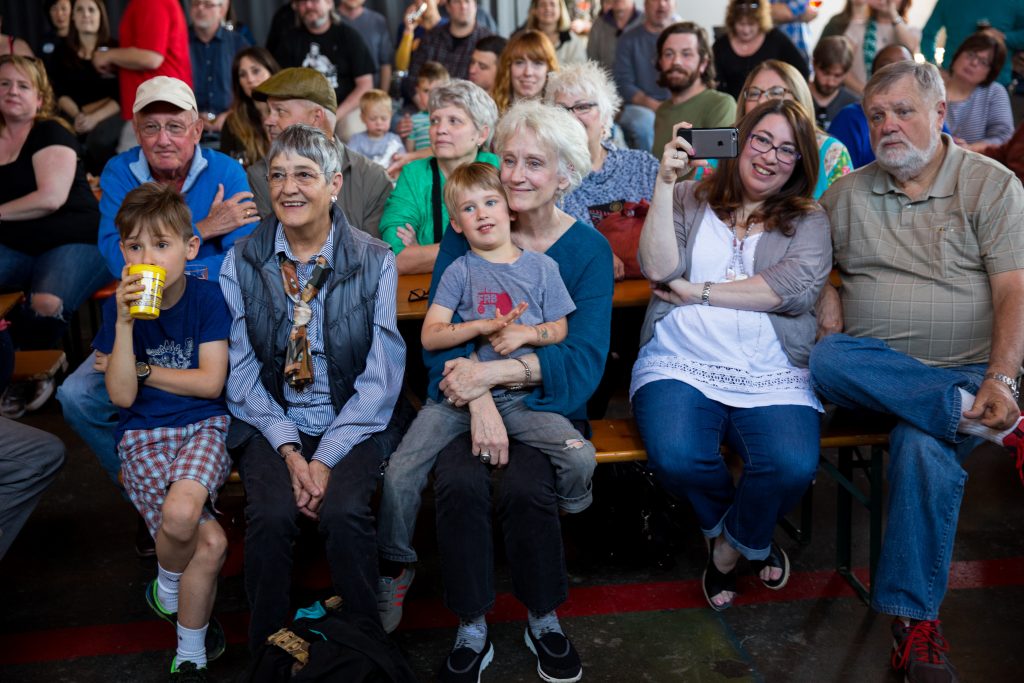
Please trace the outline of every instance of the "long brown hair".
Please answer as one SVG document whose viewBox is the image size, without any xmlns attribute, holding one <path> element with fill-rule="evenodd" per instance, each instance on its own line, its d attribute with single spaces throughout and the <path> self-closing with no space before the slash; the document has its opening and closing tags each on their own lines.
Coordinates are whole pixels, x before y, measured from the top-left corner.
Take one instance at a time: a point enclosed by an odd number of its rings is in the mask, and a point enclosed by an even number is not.
<svg viewBox="0 0 1024 683">
<path fill-rule="evenodd" d="M 511 65 L 517 59 L 523 58 L 533 61 L 542 61 L 546 63 L 549 72 L 558 70 L 558 60 L 553 46 L 549 38 L 540 31 L 532 30 L 525 30 L 515 35 L 509 40 L 498 61 L 496 78 L 493 94 L 493 98 L 498 108 L 499 113 L 504 113 L 513 102 L 513 96 L 511 82 Z"/>
<path fill-rule="evenodd" d="M 234 57 L 231 68 L 233 97 L 224 126 L 238 140 L 242 147 L 242 164 L 247 167 L 263 158 L 269 149 L 269 139 L 262 124 L 262 117 L 253 99 L 246 95 L 240 83 L 239 74 L 240 63 L 243 58 L 248 58 L 262 65 L 273 75 L 279 71 L 280 67 L 270 52 L 261 46 L 252 46 L 239 51 Z"/>
<path fill-rule="evenodd" d="M 95 3 L 98 9 L 100 17 L 100 22 L 95 45 L 96 48 L 100 47 L 111 46 L 112 42 L 108 12 L 106 8 L 104 0 L 90 0 Z M 72 3 L 72 13 L 69 31 L 66 41 L 71 48 L 74 55 L 77 56 L 81 46 L 81 40 L 80 35 L 74 21 L 74 5 L 85 0 L 74 0 Z"/>
<path fill-rule="evenodd" d="M 796 145 L 802 157 L 795 164 L 790 178 L 778 192 L 767 198 L 758 210 L 747 219 L 763 222 L 765 232 L 777 229 L 787 236 L 792 235 L 795 221 L 817 206 L 812 197 L 817 180 L 819 160 L 818 147 L 812 120 L 799 103 L 791 100 L 771 100 L 761 104 L 740 120 L 738 135 L 740 145 L 746 146 L 756 125 L 767 115 L 778 114 L 784 117 L 793 131 Z M 707 202 L 720 218 L 725 219 L 743 205 L 744 190 L 739 173 L 739 157 L 723 160 L 713 174 L 705 175 L 696 188 L 696 198 Z"/>
<path fill-rule="evenodd" d="M 35 122 L 50 120 L 56 120 L 73 133 L 73 129 L 64 121 L 55 115 L 55 97 L 45 69 L 40 61 L 35 58 L 12 54 L 0 55 L 0 67 L 8 63 L 28 77 L 33 86 L 41 95 L 41 103 L 34 118 Z M 2 113 L 0 113 L 0 132 L 6 127 L 6 122 Z"/>
</svg>

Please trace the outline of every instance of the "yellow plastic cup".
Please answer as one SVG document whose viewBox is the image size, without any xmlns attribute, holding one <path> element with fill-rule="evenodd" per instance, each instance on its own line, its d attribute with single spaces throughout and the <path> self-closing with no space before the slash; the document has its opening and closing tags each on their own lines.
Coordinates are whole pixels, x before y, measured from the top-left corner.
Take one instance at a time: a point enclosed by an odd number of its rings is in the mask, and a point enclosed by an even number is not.
<svg viewBox="0 0 1024 683">
<path fill-rule="evenodd" d="M 159 317 L 166 274 L 165 269 L 159 266 L 146 264 L 138 264 L 129 266 L 129 275 L 142 274 L 140 282 L 145 288 L 140 299 L 136 300 L 130 307 L 130 315 L 136 319 L 151 320 Z"/>
</svg>

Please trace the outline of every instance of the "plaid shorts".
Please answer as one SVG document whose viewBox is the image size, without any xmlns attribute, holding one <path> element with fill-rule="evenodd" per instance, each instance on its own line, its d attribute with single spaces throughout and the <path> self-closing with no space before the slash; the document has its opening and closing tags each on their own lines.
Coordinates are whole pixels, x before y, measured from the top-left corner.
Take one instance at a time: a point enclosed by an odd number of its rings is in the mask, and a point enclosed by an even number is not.
<svg viewBox="0 0 1024 683">
<path fill-rule="evenodd" d="M 209 500 L 201 515 L 201 522 L 213 519 L 213 506 L 218 489 L 226 482 L 232 468 L 225 443 L 229 422 L 228 415 L 211 417 L 183 427 L 169 427 L 150 429 L 126 430 L 118 448 L 122 471 L 123 484 L 133 504 L 144 518 L 153 538 L 161 525 L 162 508 L 169 486 L 179 480 L 186 479 L 195 481 L 203 485 L 209 493 Z"/>
</svg>

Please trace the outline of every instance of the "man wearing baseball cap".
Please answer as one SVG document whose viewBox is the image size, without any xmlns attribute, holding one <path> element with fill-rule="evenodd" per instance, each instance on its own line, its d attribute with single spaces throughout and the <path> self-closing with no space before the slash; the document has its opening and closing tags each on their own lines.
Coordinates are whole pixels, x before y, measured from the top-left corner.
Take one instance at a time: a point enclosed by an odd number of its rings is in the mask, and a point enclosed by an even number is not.
<svg viewBox="0 0 1024 683">
<path fill-rule="evenodd" d="M 209 279 L 216 279 L 225 254 L 237 240 L 251 233 L 260 220 L 243 169 L 236 161 L 221 153 L 199 147 L 198 143 L 203 129 L 192 88 L 176 78 L 157 76 L 140 84 L 134 96 L 132 127 L 141 145 L 113 157 L 106 165 L 100 179 L 102 191 L 98 245 L 114 278 L 120 277 L 124 263 L 114 219 L 126 194 L 143 183 L 154 182 L 173 187 L 184 196 L 192 214 L 194 233 L 202 240 L 198 255 L 192 263 L 206 266 Z M 105 357 L 94 352 L 59 388 L 57 395 L 63 407 L 65 419 L 92 449 L 113 481 L 117 483 L 120 466 L 113 437 L 118 413 L 110 401 L 104 382 Z M 139 554 L 152 554 L 152 545 L 141 545 L 148 537 L 148 532 L 135 538 Z"/>
<path fill-rule="evenodd" d="M 320 129 L 341 148 L 343 184 L 337 202 L 351 224 L 376 238 L 380 238 L 379 225 L 385 202 L 392 189 L 391 183 L 383 169 L 362 156 L 347 149 L 334 135 L 337 105 L 335 92 L 324 76 L 314 69 L 303 67 L 285 68 L 265 81 L 253 91 L 253 99 L 269 102 L 269 113 L 264 118 L 264 127 L 272 141 L 290 125 L 301 123 L 311 125 Z M 271 214 L 266 159 L 249 166 L 247 172 L 260 216 Z"/>
</svg>

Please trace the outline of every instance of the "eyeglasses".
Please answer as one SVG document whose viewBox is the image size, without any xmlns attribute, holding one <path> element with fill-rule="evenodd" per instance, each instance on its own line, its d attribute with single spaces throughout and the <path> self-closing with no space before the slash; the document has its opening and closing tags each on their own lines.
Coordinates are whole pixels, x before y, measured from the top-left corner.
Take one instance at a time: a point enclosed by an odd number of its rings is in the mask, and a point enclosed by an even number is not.
<svg viewBox="0 0 1024 683">
<path fill-rule="evenodd" d="M 598 106 L 596 102 L 581 102 L 571 106 L 561 105 L 567 111 L 575 115 L 583 115 L 587 114 L 593 110 Z"/>
<path fill-rule="evenodd" d="M 778 162 L 785 165 L 789 165 L 794 163 L 802 157 L 801 153 L 791 144 L 773 145 L 771 140 L 763 136 L 756 133 L 750 133 L 748 140 L 751 148 L 760 153 L 768 153 L 775 149 L 776 157 Z"/>
<path fill-rule="evenodd" d="M 783 99 L 787 95 L 792 95 L 792 91 L 782 86 L 774 86 L 765 90 L 755 87 L 750 87 L 743 91 L 744 97 L 748 100 L 757 101 L 766 96 L 770 99 Z"/>
<path fill-rule="evenodd" d="M 191 127 L 176 121 L 172 121 L 162 125 L 159 123 L 150 121 L 140 126 L 139 131 L 142 136 L 146 138 L 154 138 L 158 136 L 163 129 L 171 138 L 180 138 L 185 136 Z"/>
<path fill-rule="evenodd" d="M 417 302 L 427 300 L 429 297 L 429 292 L 421 288 L 415 288 L 409 291 L 408 298 L 408 302 Z"/>
<path fill-rule="evenodd" d="M 967 50 L 962 54 L 970 61 L 972 61 L 985 68 L 990 68 L 992 61 L 990 58 L 981 53 L 971 50 Z"/>
<path fill-rule="evenodd" d="M 283 185 L 287 178 L 291 177 L 295 184 L 301 187 L 309 187 L 314 185 L 320 177 L 326 175 L 322 173 L 306 170 L 300 170 L 292 173 L 288 173 L 281 171 L 272 171 L 267 176 L 267 181 L 271 187 L 278 187 Z"/>
</svg>

